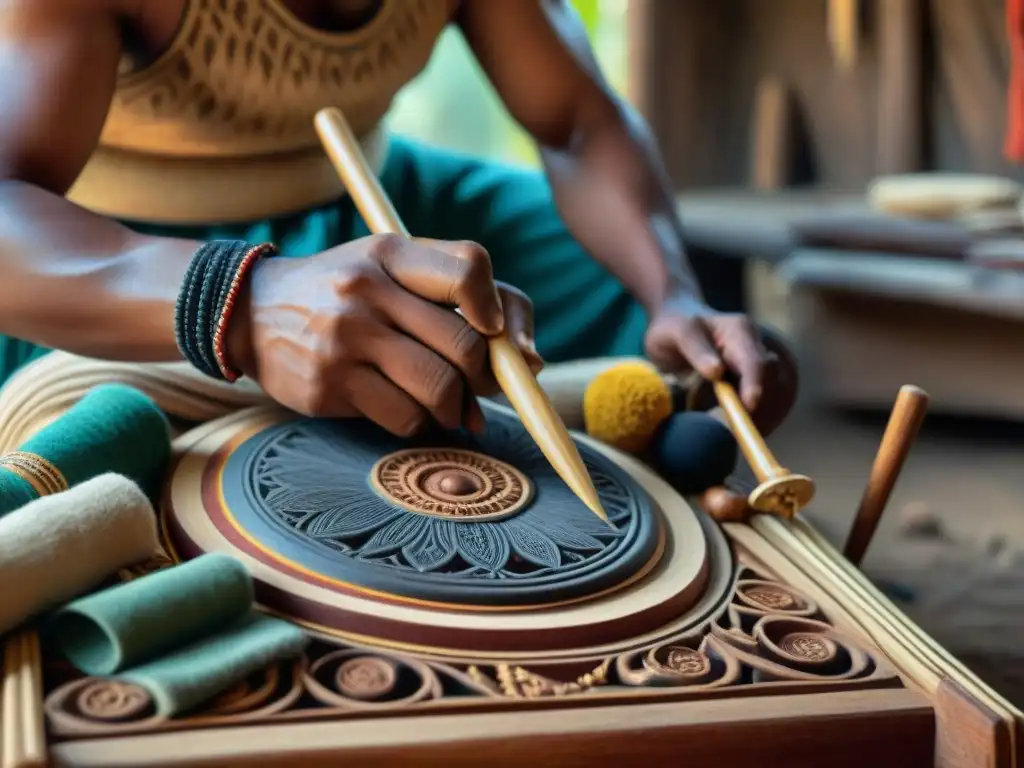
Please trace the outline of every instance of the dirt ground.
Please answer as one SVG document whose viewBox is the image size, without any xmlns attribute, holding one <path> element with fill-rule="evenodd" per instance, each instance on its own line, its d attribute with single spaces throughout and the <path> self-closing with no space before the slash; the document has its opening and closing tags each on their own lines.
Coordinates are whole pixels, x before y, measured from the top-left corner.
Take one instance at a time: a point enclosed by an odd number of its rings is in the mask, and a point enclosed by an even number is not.
<svg viewBox="0 0 1024 768">
<path fill-rule="evenodd" d="M 1024 707 L 1024 425 L 928 418 L 904 470 L 863 565 L 868 576 L 882 584 L 913 619 L 1018 706 Z M 769 442 L 782 464 L 816 479 L 818 496 L 805 514 L 835 543 L 840 545 L 849 529 L 885 425 L 886 414 L 845 414 L 802 401 L 788 420 Z M 753 269 L 754 313 L 783 330 L 787 325 L 785 290 L 762 269 Z"/>
</svg>

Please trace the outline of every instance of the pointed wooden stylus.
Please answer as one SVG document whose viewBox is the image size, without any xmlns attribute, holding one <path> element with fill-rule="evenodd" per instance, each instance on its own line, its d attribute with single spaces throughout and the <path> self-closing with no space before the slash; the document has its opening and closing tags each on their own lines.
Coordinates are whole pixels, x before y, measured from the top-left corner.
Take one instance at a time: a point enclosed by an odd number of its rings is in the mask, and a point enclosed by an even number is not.
<svg viewBox="0 0 1024 768">
<path fill-rule="evenodd" d="M 538 383 L 520 351 L 503 333 L 488 339 L 491 365 L 500 387 L 540 449 L 559 475 L 586 506 L 605 522 L 609 522 L 591 478 L 567 429 Z M 318 135 L 337 172 L 370 230 L 377 234 L 409 234 L 368 163 L 357 140 L 341 111 L 335 108 L 319 110 L 314 121 Z"/>
</svg>

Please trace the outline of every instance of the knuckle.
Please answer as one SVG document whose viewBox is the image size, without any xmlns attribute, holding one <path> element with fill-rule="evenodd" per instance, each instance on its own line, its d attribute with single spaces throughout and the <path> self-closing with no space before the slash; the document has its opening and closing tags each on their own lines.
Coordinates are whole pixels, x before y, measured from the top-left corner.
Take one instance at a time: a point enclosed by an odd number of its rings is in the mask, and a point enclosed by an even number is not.
<svg viewBox="0 0 1024 768">
<path fill-rule="evenodd" d="M 406 238 L 401 235 L 393 233 L 386 233 L 382 234 L 372 235 L 370 239 L 369 252 L 370 258 L 380 264 L 385 264 L 397 254 L 401 252 L 406 246 L 408 242 Z"/>
<path fill-rule="evenodd" d="M 469 241 L 465 241 L 458 244 L 455 252 L 457 256 L 464 265 L 457 278 L 457 282 L 463 287 L 467 287 L 491 282 L 492 268 L 490 257 L 487 251 L 480 245 Z"/>
<path fill-rule="evenodd" d="M 488 253 L 482 245 L 472 241 L 459 241 L 456 246 L 455 252 L 458 257 L 469 264 L 481 267 L 490 268 L 490 258 Z"/>
<path fill-rule="evenodd" d="M 428 370 L 424 372 L 426 405 L 432 408 L 440 408 L 461 397 L 461 390 L 462 380 L 457 370 L 446 363 L 431 365 Z"/>
<path fill-rule="evenodd" d="M 380 270 L 374 263 L 362 262 L 347 267 L 334 279 L 334 286 L 336 294 L 342 297 L 351 297 L 363 295 L 374 287 L 380 278 Z"/>
<path fill-rule="evenodd" d="M 484 368 L 488 354 L 487 342 L 477 331 L 468 324 L 464 324 L 457 332 L 452 341 L 454 362 L 465 372 L 470 376 L 474 375 Z"/>
</svg>

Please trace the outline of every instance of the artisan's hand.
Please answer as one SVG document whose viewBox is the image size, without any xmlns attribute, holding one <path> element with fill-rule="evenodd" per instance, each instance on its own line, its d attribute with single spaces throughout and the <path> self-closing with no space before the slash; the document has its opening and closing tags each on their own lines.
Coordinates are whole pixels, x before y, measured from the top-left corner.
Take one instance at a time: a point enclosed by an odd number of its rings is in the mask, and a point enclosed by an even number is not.
<svg viewBox="0 0 1024 768">
<path fill-rule="evenodd" d="M 228 355 L 233 364 L 258 381 L 270 397 L 302 414 L 331 417 L 364 415 L 393 433 L 408 436 L 426 425 L 431 418 L 445 428 L 483 428 L 483 415 L 474 395 L 492 395 L 497 389 L 490 367 L 486 336 L 507 331 L 536 371 L 542 363 L 533 348 L 532 307 L 525 295 L 494 282 L 489 257 L 479 245 L 462 242 L 412 241 L 399 236 L 381 235 L 355 241 L 307 259 L 274 258 L 260 263 L 254 271 L 238 315 L 229 328 Z"/>
<path fill-rule="evenodd" d="M 775 426 L 775 406 L 769 409 L 762 406 L 775 405 L 780 398 L 790 401 L 789 392 L 775 392 L 783 384 L 779 381 L 780 369 L 777 358 L 765 349 L 755 324 L 745 315 L 718 312 L 692 296 L 685 295 L 668 301 L 652 319 L 645 341 L 646 351 L 651 360 L 663 370 L 678 373 L 695 369 L 707 380 L 738 379 L 738 393 L 759 427 L 768 431 Z"/>
</svg>

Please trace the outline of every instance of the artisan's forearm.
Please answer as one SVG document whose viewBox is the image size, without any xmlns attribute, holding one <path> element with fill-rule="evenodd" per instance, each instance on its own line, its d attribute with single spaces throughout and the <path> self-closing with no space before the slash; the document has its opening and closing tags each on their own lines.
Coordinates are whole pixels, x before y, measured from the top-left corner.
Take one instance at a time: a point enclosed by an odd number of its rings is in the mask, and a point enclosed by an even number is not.
<svg viewBox="0 0 1024 768">
<path fill-rule="evenodd" d="M 606 115 L 577 132 L 569 146 L 560 150 L 544 149 L 542 154 L 560 213 L 572 233 L 582 245 L 624 283 L 649 311 L 654 312 L 669 295 L 689 292 L 699 299 L 700 290 L 686 258 L 682 228 L 660 156 L 644 122 L 627 105 L 617 104 Z"/>
<path fill-rule="evenodd" d="M 174 304 L 183 275 L 198 243 L 140 236 L 121 225 L 73 205 L 61 197 L 22 182 L 0 181 L 0 333 L 42 345 L 98 358 L 138 362 L 174 361 L 180 359 L 174 336 Z"/>
</svg>

